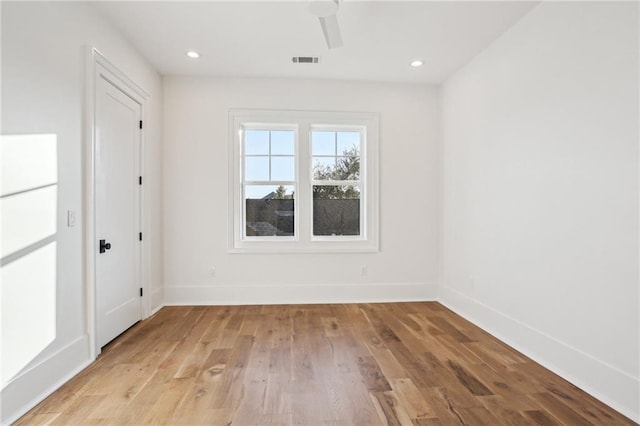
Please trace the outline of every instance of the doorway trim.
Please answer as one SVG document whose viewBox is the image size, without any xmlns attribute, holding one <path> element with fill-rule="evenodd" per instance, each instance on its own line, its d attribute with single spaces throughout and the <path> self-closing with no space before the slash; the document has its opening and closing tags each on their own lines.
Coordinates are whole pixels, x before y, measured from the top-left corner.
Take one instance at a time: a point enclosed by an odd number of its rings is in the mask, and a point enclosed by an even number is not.
<svg viewBox="0 0 640 426">
<path fill-rule="evenodd" d="M 141 120 L 146 123 L 146 107 L 150 94 L 114 65 L 94 47 L 89 46 L 85 48 L 85 86 L 83 162 L 84 185 L 83 222 L 83 257 L 85 287 L 86 327 L 89 343 L 89 356 L 94 360 L 100 353 L 101 349 L 97 341 L 96 268 L 95 262 L 97 242 L 95 209 L 96 137 L 96 97 L 97 83 L 101 75 L 105 76 L 113 85 L 120 88 L 141 105 Z M 140 276 L 143 293 L 141 304 L 141 319 L 147 318 L 150 313 L 150 293 L 148 264 L 149 256 L 149 248 L 146 242 L 148 238 L 142 238 L 140 249 L 139 264 Z M 147 231 L 145 185 L 140 187 L 140 230 L 144 235 L 148 235 Z M 141 176 L 145 175 L 146 130 L 142 129 L 140 145 L 140 161 L 139 168 Z"/>
</svg>

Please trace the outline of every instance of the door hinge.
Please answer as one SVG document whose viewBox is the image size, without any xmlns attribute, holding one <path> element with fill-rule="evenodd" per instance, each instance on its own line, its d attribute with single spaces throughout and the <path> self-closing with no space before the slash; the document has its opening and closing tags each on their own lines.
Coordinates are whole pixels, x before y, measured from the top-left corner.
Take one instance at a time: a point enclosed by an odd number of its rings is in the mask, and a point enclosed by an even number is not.
<svg viewBox="0 0 640 426">
<path fill-rule="evenodd" d="M 138 182 L 139 180 L 139 185 L 142 185 L 142 176 L 139 176 Z"/>
<path fill-rule="evenodd" d="M 142 232 L 140 232 L 139 235 L 139 241 L 142 241 Z"/>
<path fill-rule="evenodd" d="M 140 288 L 140 297 L 144 296 L 143 295 L 143 288 Z"/>
<path fill-rule="evenodd" d="M 143 129 L 143 122 L 141 119 L 139 122 L 139 129 Z"/>
</svg>

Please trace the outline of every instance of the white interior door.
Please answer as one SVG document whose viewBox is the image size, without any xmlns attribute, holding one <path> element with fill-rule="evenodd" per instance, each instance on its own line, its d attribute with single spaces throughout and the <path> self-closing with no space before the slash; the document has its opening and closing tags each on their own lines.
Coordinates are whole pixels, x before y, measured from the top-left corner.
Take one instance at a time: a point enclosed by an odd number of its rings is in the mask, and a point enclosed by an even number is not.
<svg viewBox="0 0 640 426">
<path fill-rule="evenodd" d="M 103 346 L 142 318 L 140 263 L 140 186 L 138 180 L 140 174 L 141 126 L 142 105 L 100 74 L 96 84 L 95 111 L 96 139 L 95 162 L 95 174 L 96 286 L 97 347 Z"/>
</svg>

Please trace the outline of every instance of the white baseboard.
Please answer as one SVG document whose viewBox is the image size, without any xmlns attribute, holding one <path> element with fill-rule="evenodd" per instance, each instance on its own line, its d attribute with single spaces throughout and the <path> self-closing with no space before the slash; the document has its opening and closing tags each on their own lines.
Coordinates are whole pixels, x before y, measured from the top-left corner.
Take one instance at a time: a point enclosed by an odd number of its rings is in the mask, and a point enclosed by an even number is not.
<svg viewBox="0 0 640 426">
<path fill-rule="evenodd" d="M 361 283 L 359 284 L 347 284 L 325 285 L 320 284 L 302 285 L 227 285 L 205 286 L 179 286 L 165 287 L 164 296 L 164 305 L 244 305 L 267 304 L 304 304 L 349 303 L 398 302 L 413 301 L 433 301 L 437 299 L 437 285 L 433 283 Z"/>
<path fill-rule="evenodd" d="M 154 290 L 151 294 L 151 301 L 150 299 L 151 306 L 151 311 L 149 316 L 154 314 L 164 306 L 164 288 L 159 288 Z"/>
<path fill-rule="evenodd" d="M 8 425 L 14 422 L 94 361 L 89 356 L 88 336 L 84 335 L 73 341 L 41 362 L 24 371 L 5 386 L 0 393 L 1 409 L 1 425 Z"/>
<path fill-rule="evenodd" d="M 496 310 L 449 287 L 439 287 L 439 301 L 448 308 L 560 376 L 634 421 L 640 422 L 640 380 L 614 367 L 551 336 Z"/>
</svg>

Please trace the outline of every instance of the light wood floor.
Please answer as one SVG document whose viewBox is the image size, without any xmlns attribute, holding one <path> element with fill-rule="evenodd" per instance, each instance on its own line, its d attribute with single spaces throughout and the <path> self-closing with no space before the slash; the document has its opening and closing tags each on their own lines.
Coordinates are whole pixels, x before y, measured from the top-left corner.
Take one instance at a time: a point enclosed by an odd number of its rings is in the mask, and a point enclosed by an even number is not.
<svg viewBox="0 0 640 426">
<path fill-rule="evenodd" d="M 151 318 L 133 327 L 105 348 L 96 362 L 20 419 L 16 424 L 109 424 L 316 425 L 559 425 L 635 424 L 437 303 L 393 303 L 389 304 L 309 305 L 221 307 L 165 307 Z"/>
</svg>

